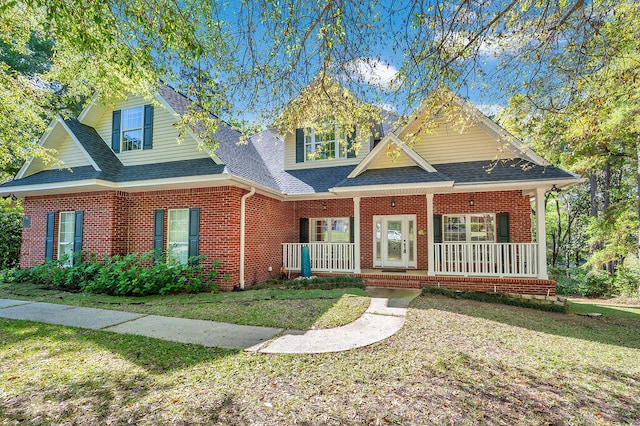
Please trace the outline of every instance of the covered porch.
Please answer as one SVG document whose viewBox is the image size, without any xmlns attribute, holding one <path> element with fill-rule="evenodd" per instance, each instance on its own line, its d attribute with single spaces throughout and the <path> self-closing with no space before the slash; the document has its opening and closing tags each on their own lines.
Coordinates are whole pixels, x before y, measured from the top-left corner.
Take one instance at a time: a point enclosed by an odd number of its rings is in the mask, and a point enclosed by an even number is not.
<svg viewBox="0 0 640 426">
<path fill-rule="evenodd" d="M 452 208 L 451 198 L 438 198 L 437 194 L 431 193 L 392 197 L 353 197 L 343 202 L 352 202 L 351 242 L 311 241 L 282 243 L 283 266 L 292 274 L 300 272 L 302 247 L 309 246 L 311 269 L 314 275 L 346 274 L 360 276 L 370 285 L 413 287 L 436 285 L 462 289 L 466 286 L 484 291 L 500 291 L 525 292 L 512 284 L 538 282 L 542 287 L 534 288 L 531 294 L 554 293 L 556 284 L 548 280 L 546 261 L 546 240 L 531 241 L 530 195 L 535 197 L 535 214 L 536 235 L 545 235 L 544 199 L 545 187 L 532 189 L 526 196 L 526 224 L 517 222 L 513 213 L 511 227 L 529 229 L 514 241 L 500 242 L 498 235 L 492 241 L 448 241 L 442 235 L 443 223 L 436 223 L 446 212 L 465 213 L 481 211 L 500 212 L 499 207 L 489 202 L 496 193 L 485 193 L 484 198 L 474 193 L 449 194 L 465 200 L 466 206 Z M 512 191 L 518 197 L 523 197 L 523 191 Z M 323 210 L 322 215 L 331 216 L 331 212 Z M 439 200 L 434 207 L 434 197 Z M 494 224 L 496 235 L 499 227 Z M 498 214 L 493 214 L 496 223 Z M 322 209 L 327 209 L 323 202 Z"/>
</svg>

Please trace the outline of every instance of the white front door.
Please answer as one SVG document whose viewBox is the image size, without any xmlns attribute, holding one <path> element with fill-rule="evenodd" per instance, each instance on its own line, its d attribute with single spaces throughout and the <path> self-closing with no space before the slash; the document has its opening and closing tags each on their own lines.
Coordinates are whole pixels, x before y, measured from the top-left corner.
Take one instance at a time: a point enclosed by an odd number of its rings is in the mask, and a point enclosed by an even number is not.
<svg viewBox="0 0 640 426">
<path fill-rule="evenodd" d="M 395 215 L 393 216 L 374 216 L 374 266 L 379 267 L 405 268 L 410 267 L 416 267 L 416 215 Z"/>
</svg>

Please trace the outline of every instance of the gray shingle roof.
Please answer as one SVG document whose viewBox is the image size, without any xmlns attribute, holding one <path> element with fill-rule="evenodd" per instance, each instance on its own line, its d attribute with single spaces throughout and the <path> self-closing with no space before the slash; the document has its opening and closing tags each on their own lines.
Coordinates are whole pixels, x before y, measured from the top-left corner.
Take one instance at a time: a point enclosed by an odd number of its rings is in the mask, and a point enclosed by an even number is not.
<svg viewBox="0 0 640 426">
<path fill-rule="evenodd" d="M 417 166 L 412 166 L 408 167 L 401 167 L 385 169 L 373 169 L 367 170 L 354 178 L 346 178 L 335 186 L 339 187 L 368 186 L 374 185 L 395 184 L 425 183 L 442 182 L 451 181 L 450 177 L 438 172 L 429 172 Z"/>
<path fill-rule="evenodd" d="M 81 123 L 75 119 L 67 119 L 65 123 L 102 171 L 95 171 L 91 165 L 69 169 L 43 171 L 21 179 L 6 183 L 1 187 L 10 187 L 75 181 L 89 179 L 99 179 L 115 182 L 136 181 L 227 173 L 285 194 L 299 195 L 329 192 L 331 188 L 345 187 L 454 181 L 458 184 L 472 183 L 575 178 L 572 174 L 553 166 L 543 167 L 518 159 L 498 162 L 480 161 L 434 165 L 438 172 L 429 173 L 418 166 L 367 170 L 355 178 L 346 178 L 357 165 L 313 168 L 293 170 L 284 170 L 284 140 L 275 130 L 269 129 L 252 136 L 246 144 L 240 144 L 241 134 L 222 120 L 218 120 L 218 130 L 213 137 L 220 142 L 216 154 L 223 164 L 218 165 L 210 158 L 131 166 L 124 166 L 110 148 L 94 129 Z M 159 93 L 178 114 L 186 113 L 189 99 L 165 84 L 160 84 Z M 391 130 L 391 115 L 382 121 L 381 130 L 385 133 Z"/>
<path fill-rule="evenodd" d="M 457 183 L 472 183 L 529 180 L 561 179 L 574 178 L 575 176 L 568 172 L 553 166 L 538 166 L 525 160 L 517 159 L 512 160 L 484 161 L 439 164 L 433 165 L 440 173 L 448 176 Z"/>
<path fill-rule="evenodd" d="M 118 158 L 100 136 L 94 128 L 83 124 L 73 117 L 64 121 L 66 124 L 101 170 L 105 173 L 105 176 L 113 175 L 117 175 L 123 167 L 123 165 Z"/>
</svg>

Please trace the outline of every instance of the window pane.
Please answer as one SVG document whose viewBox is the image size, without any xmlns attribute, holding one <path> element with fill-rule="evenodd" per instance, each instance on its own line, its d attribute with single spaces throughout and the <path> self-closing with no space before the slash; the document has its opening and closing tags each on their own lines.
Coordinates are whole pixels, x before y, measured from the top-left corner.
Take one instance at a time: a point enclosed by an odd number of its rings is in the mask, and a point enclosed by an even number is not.
<svg viewBox="0 0 640 426">
<path fill-rule="evenodd" d="M 409 239 L 409 261 L 412 262 L 414 261 L 414 222 L 413 220 L 409 220 L 408 241 Z"/>
<path fill-rule="evenodd" d="M 474 214 L 470 216 L 470 225 L 471 241 L 495 241 L 495 237 L 494 214 Z"/>
<path fill-rule="evenodd" d="M 375 223 L 375 242 L 376 252 L 375 257 L 376 261 L 381 261 L 381 220 L 377 219 Z"/>
<path fill-rule="evenodd" d="M 143 107 L 136 107 L 122 110 L 122 130 L 127 130 L 139 128 L 142 128 L 143 120 Z"/>
<path fill-rule="evenodd" d="M 346 243 L 350 242 L 350 235 L 349 224 L 350 222 L 348 218 L 338 218 L 336 219 L 332 219 L 331 234 L 331 242 L 344 242 Z"/>
<path fill-rule="evenodd" d="M 169 210 L 168 229 L 167 256 L 167 261 L 171 263 L 178 262 L 176 263 L 186 264 L 188 259 L 189 218 L 189 209 L 178 209 L 176 210 Z"/>
<path fill-rule="evenodd" d="M 65 258 L 64 266 L 71 266 L 73 263 L 73 246 L 75 230 L 75 212 L 60 212 L 58 243 L 58 260 Z"/>
<path fill-rule="evenodd" d="M 142 148 L 142 139 L 143 133 L 141 129 L 135 130 L 124 131 L 123 134 L 122 150 L 125 151 L 138 150 Z"/>
<path fill-rule="evenodd" d="M 328 225 L 326 219 L 311 219 L 311 241 L 316 242 L 325 242 L 329 241 L 328 238 Z"/>
<path fill-rule="evenodd" d="M 466 241 L 466 217 L 461 215 L 462 216 L 444 216 L 444 241 Z"/>
</svg>

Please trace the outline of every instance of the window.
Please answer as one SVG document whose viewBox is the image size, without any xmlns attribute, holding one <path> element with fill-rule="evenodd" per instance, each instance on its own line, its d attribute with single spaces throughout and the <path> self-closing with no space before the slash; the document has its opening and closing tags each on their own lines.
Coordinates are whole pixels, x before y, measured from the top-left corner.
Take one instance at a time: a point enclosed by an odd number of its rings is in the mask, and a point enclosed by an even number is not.
<svg viewBox="0 0 640 426">
<path fill-rule="evenodd" d="M 75 235 L 75 219 L 76 213 L 72 211 L 73 212 L 61 212 L 59 216 L 58 252 L 58 260 L 63 260 L 63 266 L 72 266 L 73 264 L 74 243 Z"/>
<path fill-rule="evenodd" d="M 495 215 L 490 212 L 485 214 L 448 215 L 443 215 L 444 237 L 444 242 L 451 242 L 459 241 L 463 242 L 480 242 L 484 241 L 491 242 L 496 242 L 495 229 Z"/>
<path fill-rule="evenodd" d="M 188 244 L 189 246 L 189 209 L 175 209 L 168 211 L 168 228 L 167 251 L 167 262 L 171 264 L 172 263 L 187 264 L 189 255 Z"/>
<path fill-rule="evenodd" d="M 347 216 L 346 218 L 318 218 L 310 219 L 310 242 L 350 242 L 350 220 Z"/>
<path fill-rule="evenodd" d="M 347 158 L 347 154 L 346 143 L 339 130 L 337 125 L 325 132 L 318 132 L 312 128 L 304 128 L 304 135 L 305 161 L 312 161 L 333 159 L 340 158 Z"/>
<path fill-rule="evenodd" d="M 144 111 L 143 106 L 132 108 L 122 110 L 121 123 L 121 130 L 122 152 L 128 151 L 139 150 L 143 149 L 143 117 Z"/>
</svg>

